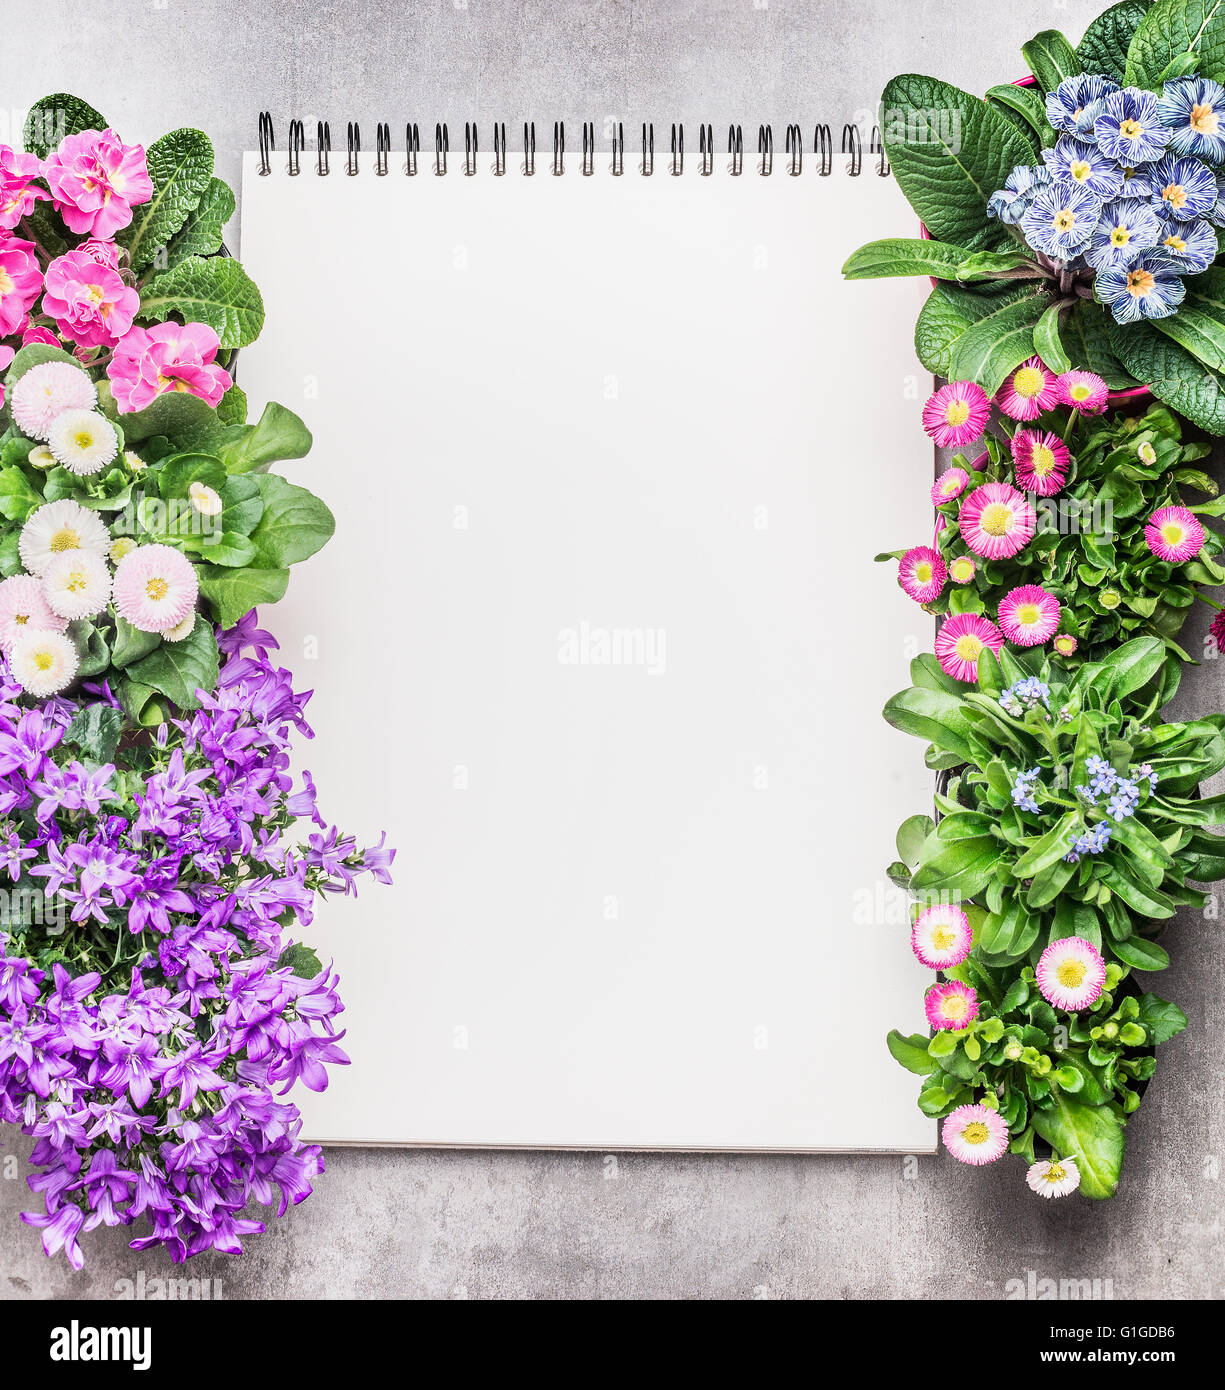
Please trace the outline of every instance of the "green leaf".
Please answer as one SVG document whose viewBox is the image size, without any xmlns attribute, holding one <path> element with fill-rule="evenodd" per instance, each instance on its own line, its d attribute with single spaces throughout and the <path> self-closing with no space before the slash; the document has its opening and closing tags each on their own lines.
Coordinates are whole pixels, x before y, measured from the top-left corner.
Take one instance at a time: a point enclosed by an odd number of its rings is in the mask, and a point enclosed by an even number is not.
<svg viewBox="0 0 1225 1390">
<path fill-rule="evenodd" d="M 1088 1198 L 1105 1199 L 1113 1195 L 1118 1185 L 1124 1150 L 1123 1122 L 1109 1106 L 1088 1106 L 1057 1091 L 1052 1093 L 1053 1105 L 1050 1109 L 1033 1109 L 1032 1120 L 1034 1127 L 1059 1157 L 1075 1157 L 1081 1175 L 1080 1192 Z"/>
<path fill-rule="evenodd" d="M 264 307 L 259 291 L 238 262 L 231 258 L 191 256 L 171 268 L 152 277 L 141 289 L 140 318 L 159 322 L 177 314 L 188 322 L 201 322 L 210 325 L 218 335 L 222 349 L 240 348 L 254 341 L 263 327 Z"/>
<path fill-rule="evenodd" d="M 923 844 L 934 829 L 932 818 L 926 815 L 915 815 L 904 821 L 897 831 L 895 839 L 895 847 L 901 861 L 910 866 L 917 864 L 919 855 Z"/>
<path fill-rule="evenodd" d="M 58 93 L 41 98 L 30 109 L 23 127 L 23 143 L 26 150 L 44 158 L 57 147 L 64 137 L 88 130 L 103 130 L 108 127 L 105 118 L 91 106 L 77 97 L 64 93 Z"/>
<path fill-rule="evenodd" d="M 118 239 L 128 247 L 132 267 L 138 273 L 154 262 L 199 203 L 212 178 L 214 157 L 212 143 L 202 131 L 191 129 L 179 129 L 164 135 L 147 148 L 148 171 L 154 187 L 149 202 L 134 207 L 132 224 Z"/>
<path fill-rule="evenodd" d="M 1220 322 L 1211 310 L 1197 305 L 1193 297 L 1189 296 L 1176 314 L 1154 322 L 1155 327 L 1213 370 L 1219 372 L 1225 369 L 1225 323 Z"/>
<path fill-rule="evenodd" d="M 64 734 L 64 741 L 79 748 L 84 756 L 98 763 L 108 763 L 114 755 L 123 727 L 122 713 L 111 706 L 104 704 L 93 704 L 82 709 L 72 720 Z"/>
<path fill-rule="evenodd" d="M 853 253 L 841 269 L 844 277 L 851 280 L 899 276 L 922 275 L 948 280 L 973 280 L 989 278 L 1020 267 L 1034 265 L 1033 260 L 1018 249 L 1014 251 L 970 253 L 964 248 L 936 240 L 892 238 L 868 243 Z"/>
<path fill-rule="evenodd" d="M 1123 0 L 1102 13 L 1088 26 L 1076 50 L 1084 71 L 1104 75 L 1121 84 L 1125 81 L 1127 53 L 1133 35 L 1153 0 Z"/>
<path fill-rule="evenodd" d="M 920 1033 L 906 1037 L 895 1029 L 888 1033 L 886 1040 L 889 1051 L 896 1061 L 908 1070 L 918 1075 L 929 1075 L 938 1071 L 938 1066 L 928 1053 L 928 1038 Z"/>
<path fill-rule="evenodd" d="M 197 689 L 212 691 L 216 684 L 219 667 L 219 654 L 212 626 L 206 621 L 198 619 L 189 637 L 177 642 L 163 641 L 158 648 L 129 667 L 127 673 L 132 680 L 166 696 L 182 710 L 198 708 Z"/>
<path fill-rule="evenodd" d="M 1083 70 L 1081 61 L 1072 45 L 1058 30 L 1044 30 L 1022 46 L 1022 54 L 1035 78 L 1041 92 L 1052 92 L 1067 78 L 1080 74 Z"/>
<path fill-rule="evenodd" d="M 235 199 L 232 189 L 222 180 L 213 176 L 209 181 L 199 200 L 167 247 L 166 268 L 170 268 L 192 256 L 210 256 L 216 254 L 222 245 L 224 228 L 235 213 Z"/>
<path fill-rule="evenodd" d="M 1034 164 L 1038 146 L 986 102 L 958 88 L 926 76 L 909 74 L 893 78 L 883 93 L 881 119 L 884 144 L 893 172 L 907 199 L 934 238 L 976 250 L 994 247 L 1008 236 L 1006 229 L 987 217 L 986 205 L 1017 164 Z"/>
<path fill-rule="evenodd" d="M 1225 434 L 1225 382 L 1219 374 L 1149 324 L 1136 323 L 1125 328 L 1112 324 L 1110 330 L 1112 344 L 1125 367 L 1139 379 L 1150 383 L 1154 393 L 1174 410 L 1208 432 L 1216 435 Z"/>
<path fill-rule="evenodd" d="M 1083 828 L 1083 815 L 1078 811 L 1070 810 L 1065 813 L 1034 845 L 1013 864 L 1013 872 L 1017 878 L 1032 878 L 1046 868 L 1062 859 L 1070 850 Z"/>
<path fill-rule="evenodd" d="M 177 445 L 188 438 L 203 435 L 218 428 L 217 412 L 202 399 L 187 392 L 167 391 L 139 412 L 120 414 L 112 407 L 104 412 L 123 426 L 126 443 L 132 447 L 149 438 L 164 436 Z"/>
<path fill-rule="evenodd" d="M 950 354 L 950 370 L 955 379 L 976 381 L 988 395 L 993 395 L 1009 373 L 1034 353 L 1034 331 L 1051 301 L 1046 293 L 1038 292 L 1018 300 L 971 326 L 961 335 Z"/>
<path fill-rule="evenodd" d="M 911 889 L 917 893 L 938 893 L 971 898 L 985 887 L 995 873 L 999 857 L 999 844 L 992 836 L 941 843 L 933 837 L 925 847 L 924 856 L 911 882 Z"/>
<path fill-rule="evenodd" d="M 226 568 L 202 563 L 198 568 L 201 595 L 207 600 L 218 623 L 224 628 L 232 627 L 248 610 L 263 604 L 276 602 L 284 596 L 288 583 L 289 569 Z"/>
<path fill-rule="evenodd" d="M 1184 1012 L 1177 1006 L 1152 993 L 1146 993 L 1140 997 L 1138 1020 L 1146 1030 L 1148 1042 L 1155 1046 L 1159 1046 L 1186 1028 L 1188 1020 Z"/>
<path fill-rule="evenodd" d="M 1071 370 L 1072 363 L 1063 347 L 1060 335 L 1060 316 L 1064 307 L 1056 302 L 1043 312 L 1034 331 L 1033 340 L 1035 350 L 1040 358 L 1051 371 L 1060 374 Z"/>
<path fill-rule="evenodd" d="M 916 353 L 923 365 L 936 375 L 949 376 L 952 351 L 964 333 L 975 324 L 998 314 L 1012 304 L 1033 294 L 1033 285 L 1027 282 L 1009 286 L 1000 293 L 998 282 L 987 289 L 972 289 L 941 281 L 935 286 L 918 317 L 914 338 Z"/>
<path fill-rule="evenodd" d="M 332 537 L 336 521 L 326 504 L 306 489 L 289 483 L 276 474 L 262 474 L 256 479 L 264 506 L 263 514 L 250 536 L 255 546 L 255 566 L 268 569 L 282 568 L 302 561 L 314 554 Z"/>
<path fill-rule="evenodd" d="M 314 979 L 323 969 L 315 950 L 300 943 L 295 943 L 285 948 L 277 959 L 276 969 L 289 968 L 293 974 L 303 979 Z"/>
<path fill-rule="evenodd" d="M 69 624 L 68 632 L 78 649 L 79 661 L 77 672 L 77 679 L 90 679 L 103 675 L 111 665 L 110 651 L 105 636 L 93 622 L 86 620 L 77 620 Z"/>
<path fill-rule="evenodd" d="M 1225 0 L 1157 0 L 1138 25 L 1129 47 L 1125 75 L 1126 84 L 1159 91 L 1166 68 L 1184 53 L 1192 53 L 1199 57 L 1199 73 L 1220 82 L 1225 75 Z"/>
<path fill-rule="evenodd" d="M 1114 649 L 1100 662 L 1100 669 L 1107 674 L 1105 687 L 1113 697 L 1121 699 L 1144 686 L 1155 676 L 1162 666 L 1165 658 L 1165 648 L 1160 639 L 1153 637 L 1141 637 L 1133 639 Z"/>
<path fill-rule="evenodd" d="M 1125 390 L 1137 386 L 1137 379 L 1124 367 L 1111 344 L 1110 324 L 1112 320 L 1108 310 L 1093 300 L 1080 300 L 1061 324 L 1061 337 L 1068 355 L 1076 366 L 1089 370 L 1102 377 L 1111 390 Z"/>
<path fill-rule="evenodd" d="M 892 697 L 885 706 L 883 713 L 887 722 L 904 732 L 924 739 L 968 762 L 972 760 L 972 751 L 967 740 L 972 729 L 961 698 L 941 691 L 912 686 Z"/>
<path fill-rule="evenodd" d="M 115 626 L 115 637 L 112 653 L 112 662 L 116 668 L 122 669 L 147 656 L 161 644 L 161 634 L 145 632 L 134 627 L 124 618 L 116 614 L 114 618 Z"/>
<path fill-rule="evenodd" d="M 258 422 L 221 446 L 219 452 L 228 472 L 235 474 L 266 471 L 270 463 L 306 457 L 312 445 L 312 436 L 303 421 L 292 411 L 273 400 L 267 404 Z"/>
<path fill-rule="evenodd" d="M 1042 146 L 1053 146 L 1058 135 L 1051 126 L 1046 114 L 1045 103 L 1042 93 L 1032 86 L 1020 86 L 1013 84 L 999 84 L 988 89 L 987 96 L 989 100 L 1000 104 L 1020 117 Z"/>
<path fill-rule="evenodd" d="M 1159 944 L 1134 935 L 1124 940 L 1112 939 L 1112 948 L 1115 955 L 1125 964 L 1142 971 L 1154 971 L 1165 969 L 1169 964 L 1169 955 Z"/>
<path fill-rule="evenodd" d="M 15 464 L 0 468 L 0 514 L 10 521 L 24 523 L 32 511 L 42 505 L 44 499 L 31 485 L 23 469 Z"/>
</svg>

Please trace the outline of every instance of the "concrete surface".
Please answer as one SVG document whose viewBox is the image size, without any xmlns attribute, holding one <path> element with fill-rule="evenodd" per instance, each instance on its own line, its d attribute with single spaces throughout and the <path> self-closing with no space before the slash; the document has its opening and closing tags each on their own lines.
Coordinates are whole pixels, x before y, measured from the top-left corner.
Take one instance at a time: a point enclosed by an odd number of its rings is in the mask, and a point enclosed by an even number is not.
<svg viewBox="0 0 1225 1390">
<path fill-rule="evenodd" d="M 333 1150 L 314 1196 L 236 1259 L 199 1259 L 182 1272 L 209 1281 L 213 1297 L 616 1297 L 1004 1297 L 1034 1279 L 1098 1281 L 1099 1296 L 1197 1298 L 1220 1296 L 1225 1084 L 1220 1063 L 1225 968 L 1218 923 L 1195 914 L 1177 921 L 1166 937 L 1176 964 L 1153 985 L 1188 1011 L 1192 1029 L 1162 1050 L 1163 1065 L 1131 1125 L 1122 1192 L 1112 1203 L 1040 1202 L 1025 1190 L 1017 1162 L 973 1173 L 946 1159 L 815 1158 Z M 976 89 L 1020 74 L 1019 43 L 1050 25 L 1076 38 L 1106 0 L 1069 0 L 1016 7 L 961 0 L 819 0 L 705 0 L 701 3 L 461 0 L 416 4 L 209 0 L 4 0 L 5 139 L 35 98 L 62 89 L 87 97 L 129 138 L 149 139 L 179 124 L 201 125 L 215 139 L 219 171 L 237 186 L 240 150 L 254 144 L 257 110 L 272 108 L 281 145 L 289 116 L 331 119 L 334 133 L 357 117 L 371 145 L 375 120 L 428 122 L 448 119 L 453 133 L 468 119 L 567 124 L 623 117 L 628 133 L 653 118 L 659 135 L 672 120 L 774 124 L 779 145 L 786 122 L 863 118 L 894 71 L 928 71 Z M 36 1232 L 17 1223 L 32 1204 L 19 1163 L 28 1141 L 0 1129 L 0 1298 L 115 1297 L 118 1280 L 166 1277 L 169 1260 L 128 1250 L 122 1230 L 97 1232 L 84 1272 L 43 1259 Z M 1220 708 L 1225 687 L 1216 665 L 1207 663 L 1184 681 L 1183 709 Z"/>
</svg>

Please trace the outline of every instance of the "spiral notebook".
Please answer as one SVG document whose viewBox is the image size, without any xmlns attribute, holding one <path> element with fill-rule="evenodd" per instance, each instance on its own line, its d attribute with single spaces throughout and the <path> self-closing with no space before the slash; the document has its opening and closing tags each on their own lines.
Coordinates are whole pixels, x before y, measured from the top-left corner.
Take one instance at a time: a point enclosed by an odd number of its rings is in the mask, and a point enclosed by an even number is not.
<svg viewBox="0 0 1225 1390">
<path fill-rule="evenodd" d="M 244 166 L 242 257 L 266 299 L 268 328 L 238 368 L 254 409 L 275 398 L 302 414 L 315 434 L 311 456 L 290 468 L 336 511 L 335 541 L 294 573 L 287 599 L 265 615 L 303 689 L 319 740 L 302 750 L 329 821 L 396 845 L 395 885 L 324 903 L 306 937 L 340 972 L 351 1063 L 303 1105 L 307 1133 L 323 1142 L 685 1150 L 932 1151 L 936 1127 L 915 1109 L 916 1082 L 886 1052 L 887 1029 L 922 1030 L 925 975 L 907 949 L 906 901 L 885 879 L 898 822 L 932 804 L 920 746 L 884 725 L 879 713 L 932 633 L 873 551 L 928 538 L 931 459 L 919 422 L 929 385 L 909 341 L 922 290 L 911 282 L 843 283 L 839 266 L 865 236 L 913 235 L 913 216 L 856 131 L 846 158 L 827 139 L 747 152 L 734 129 L 727 154 L 703 126 L 696 146 L 597 149 L 589 128 L 580 147 L 523 145 L 451 150 L 444 129 L 395 151 L 382 127 L 375 151 L 306 149 L 297 125 L 287 153 L 266 126 Z"/>
</svg>

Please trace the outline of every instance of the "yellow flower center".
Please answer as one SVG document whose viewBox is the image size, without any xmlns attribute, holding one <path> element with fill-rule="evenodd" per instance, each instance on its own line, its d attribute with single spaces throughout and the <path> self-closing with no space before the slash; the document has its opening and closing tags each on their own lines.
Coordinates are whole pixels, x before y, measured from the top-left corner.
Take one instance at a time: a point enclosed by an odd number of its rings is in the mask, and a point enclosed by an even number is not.
<svg viewBox="0 0 1225 1390">
<path fill-rule="evenodd" d="M 55 664 L 54 654 L 44 649 L 35 652 L 33 655 L 33 664 L 40 673 L 44 673 L 51 670 Z"/>
<path fill-rule="evenodd" d="M 981 1121 L 973 1121 L 965 1127 L 962 1133 L 962 1139 L 966 1144 L 977 1145 L 986 1142 L 990 1137 L 989 1127 Z"/>
<path fill-rule="evenodd" d="M 80 548 L 80 539 L 78 534 L 70 527 L 65 526 L 54 532 L 49 541 L 49 548 L 52 552 L 57 553 Z"/>
<path fill-rule="evenodd" d="M 1040 611 L 1036 604 L 1021 604 L 1016 611 L 1017 621 L 1024 626 L 1030 626 L 1035 624 L 1039 621 Z"/>
<path fill-rule="evenodd" d="M 1057 1162 L 1052 1162 L 1047 1169 L 1042 1175 L 1042 1179 L 1052 1184 L 1063 1181 L 1067 1174 L 1063 1166 Z"/>
<path fill-rule="evenodd" d="M 1219 126 L 1219 118 L 1213 108 L 1207 104 L 1195 104 L 1192 108 L 1189 120 L 1190 128 L 1199 134 L 1212 135 L 1217 133 Z"/>
<path fill-rule="evenodd" d="M 1127 245 L 1130 240 L 1132 234 L 1129 228 L 1120 224 L 1112 228 L 1110 235 L 1110 241 L 1112 245 L 1117 248 Z"/>
<path fill-rule="evenodd" d="M 981 527 L 989 535 L 998 537 L 1007 535 L 1012 528 L 1013 518 L 1012 510 L 1007 504 L 1000 502 L 993 502 L 983 509 L 980 520 Z"/>
<path fill-rule="evenodd" d="M 1056 975 L 1060 984 L 1069 988 L 1078 988 L 1082 983 L 1087 973 L 1087 967 L 1080 959 L 1068 958 L 1061 962 L 1057 968 Z"/>
<path fill-rule="evenodd" d="M 1169 247 L 1177 251 L 1182 251 L 1186 249 L 1186 241 L 1175 233 L 1172 233 L 1165 238 L 1164 244 Z"/>
<path fill-rule="evenodd" d="M 94 441 L 92 434 L 86 430 L 80 430 L 73 437 L 73 441 L 77 447 L 84 451 L 93 447 Z"/>
<path fill-rule="evenodd" d="M 71 571 L 63 587 L 69 592 L 78 593 L 84 590 L 87 586 L 87 579 L 85 573 L 80 570 Z"/>
<path fill-rule="evenodd" d="M 932 575 L 932 564 L 928 561 L 922 561 L 915 565 L 914 575 L 915 579 L 922 584 L 930 582 Z"/>
<path fill-rule="evenodd" d="M 1031 471 L 1040 476 L 1046 476 L 1054 471 L 1056 464 L 1055 452 L 1048 446 L 1039 444 L 1034 446 L 1031 457 Z"/>
<path fill-rule="evenodd" d="M 949 404 L 946 411 L 946 423 L 952 427 L 960 427 L 968 421 L 970 413 L 969 403 L 962 399 L 957 399 Z"/>
<path fill-rule="evenodd" d="M 1069 172 L 1072 178 L 1078 182 L 1082 182 L 1089 177 L 1092 172 L 1092 167 L 1089 162 L 1082 160 L 1074 160 L 1069 167 Z"/>
<path fill-rule="evenodd" d="M 1055 231 L 1064 232 L 1071 230 L 1076 222 L 1075 213 L 1069 208 L 1062 208 L 1056 211 L 1052 219 L 1052 226 Z"/>
<path fill-rule="evenodd" d="M 930 940 L 933 948 L 938 951 L 948 951 L 956 944 L 956 933 L 946 925 L 939 925 L 933 929 Z"/>
<path fill-rule="evenodd" d="M 974 575 L 974 563 L 967 558 L 962 557 L 953 561 L 950 570 L 955 580 L 959 582 L 966 582 Z"/>
<path fill-rule="evenodd" d="M 1166 522 L 1161 528 L 1161 533 L 1165 542 L 1172 547 L 1180 545 L 1185 538 L 1184 528 L 1180 524 L 1173 522 Z"/>
<path fill-rule="evenodd" d="M 1126 285 L 1127 291 L 1135 298 L 1144 297 L 1152 293 L 1155 285 L 1155 278 L 1150 271 L 1143 269 L 1133 269 L 1127 274 Z"/>
<path fill-rule="evenodd" d="M 15 624 L 23 626 L 27 624 L 29 620 L 29 615 L 23 613 L 15 615 L 14 620 Z"/>
<path fill-rule="evenodd" d="M 1139 121 L 1133 118 L 1126 118 L 1119 123 L 1119 134 L 1126 139 L 1133 140 L 1139 137 L 1142 133 L 1142 127 Z"/>
<path fill-rule="evenodd" d="M 964 661 L 971 663 L 976 663 L 983 650 L 983 642 L 976 635 L 966 633 L 959 637 L 955 644 L 955 651 L 958 657 Z M 945 1006 L 945 1012 L 947 1017 L 961 1017 L 965 1010 L 964 1000 L 955 995 Z"/>
<path fill-rule="evenodd" d="M 1109 589 L 1101 592 L 1099 596 L 1099 601 L 1102 607 L 1111 610 L 1117 608 L 1121 602 L 1121 598 L 1117 591 Z"/>
<path fill-rule="evenodd" d="M 1028 398 L 1038 395 L 1044 389 L 1045 379 L 1043 374 L 1039 369 L 1032 367 L 1022 367 L 1015 375 L 1013 379 L 1013 388 L 1018 395 Z"/>
<path fill-rule="evenodd" d="M 153 577 L 146 582 L 146 595 L 155 602 L 160 602 L 166 597 L 168 590 L 168 585 L 165 579 L 161 577 Z"/>
<path fill-rule="evenodd" d="M 1083 401 L 1089 398 L 1091 394 L 1091 388 L 1083 383 L 1077 383 L 1072 387 L 1070 392 L 1072 399 L 1078 402 Z"/>
<path fill-rule="evenodd" d="M 1169 183 L 1161 190 L 1161 197 L 1175 209 L 1181 209 L 1185 203 L 1187 195 L 1184 187 L 1175 183 Z"/>
<path fill-rule="evenodd" d="M 96 308 L 102 301 L 104 296 L 101 287 L 96 284 L 90 284 L 86 290 L 86 296 Z"/>
</svg>

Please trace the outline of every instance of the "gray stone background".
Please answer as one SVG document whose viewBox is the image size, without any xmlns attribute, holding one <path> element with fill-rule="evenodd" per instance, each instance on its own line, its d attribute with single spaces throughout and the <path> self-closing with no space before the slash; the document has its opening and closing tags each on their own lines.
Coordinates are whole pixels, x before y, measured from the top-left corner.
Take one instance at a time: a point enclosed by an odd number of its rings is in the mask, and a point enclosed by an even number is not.
<svg viewBox="0 0 1225 1390">
<path fill-rule="evenodd" d="M 1123 1187 L 1112 1203 L 1042 1202 L 1026 1191 L 1014 1160 L 977 1173 L 939 1158 L 598 1154 L 333 1149 L 313 1197 L 248 1245 L 243 1259 L 201 1257 L 187 1269 L 224 1298 L 542 1297 L 567 1298 L 1006 1297 L 1011 1279 L 1093 1279 L 1115 1297 L 1219 1298 L 1225 1286 L 1221 1265 L 1225 958 L 1216 921 L 1184 914 L 1167 935 L 1175 963 L 1156 986 L 1187 1009 L 1191 1030 L 1164 1048 L 1158 1076 L 1130 1127 Z M 664 141 L 669 122 L 757 125 L 772 122 L 779 142 L 786 122 L 865 120 L 893 72 L 926 71 L 976 90 L 1021 74 L 1019 44 L 1041 28 L 1059 27 L 1075 41 L 1106 0 L 1041 0 L 1022 7 L 963 0 L 664 0 L 435 0 L 420 4 L 213 0 L 3 0 L 3 140 L 10 140 L 32 100 L 60 89 L 86 97 L 129 139 L 149 140 L 179 124 L 204 127 L 217 145 L 218 171 L 238 187 L 241 150 L 254 145 L 258 110 L 271 108 L 282 147 L 288 117 L 329 118 L 343 148 L 344 121 L 359 119 L 369 148 L 376 122 L 420 121 L 424 144 L 439 119 L 461 133 L 465 118 L 511 127 L 533 118 L 543 139 L 564 118 L 572 148 L 582 120 L 624 119 L 628 136 L 650 119 Z M 29 1143 L 13 1130 L 0 1130 L 0 1298 L 115 1297 L 117 1280 L 166 1277 L 172 1266 L 160 1253 L 129 1251 L 123 1230 L 98 1231 L 82 1273 L 43 1258 L 37 1232 L 19 1224 L 19 1213 L 36 1205 L 19 1169 Z M 1188 674 L 1179 704 L 1186 711 L 1221 707 L 1220 669 L 1209 663 Z M 1188 632 L 1192 650 L 1208 624 L 1202 612 Z"/>
</svg>

